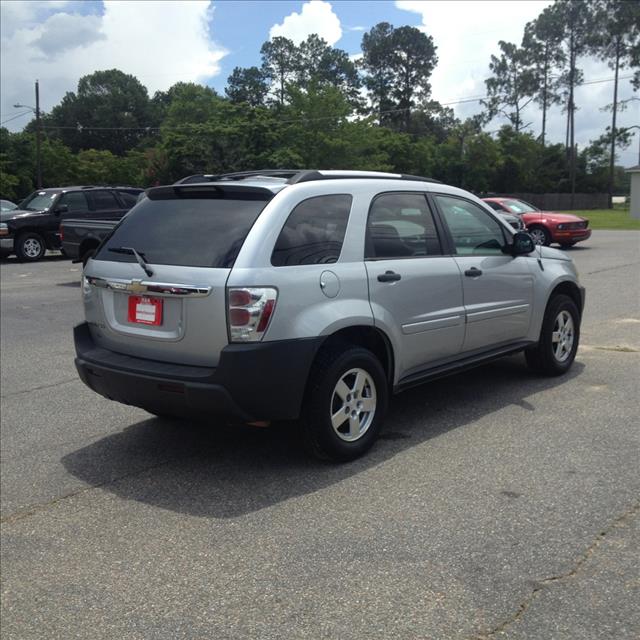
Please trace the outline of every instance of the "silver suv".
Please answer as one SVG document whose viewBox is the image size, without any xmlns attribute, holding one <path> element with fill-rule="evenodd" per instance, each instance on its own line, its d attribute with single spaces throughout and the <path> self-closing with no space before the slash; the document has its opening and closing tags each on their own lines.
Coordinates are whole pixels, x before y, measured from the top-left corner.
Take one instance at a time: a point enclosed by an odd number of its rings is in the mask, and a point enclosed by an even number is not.
<svg viewBox="0 0 640 640">
<path fill-rule="evenodd" d="M 515 231 L 479 199 L 465 191 L 420 177 L 357 171 L 282 171 L 206 176 L 206 182 L 152 188 L 112 232 L 86 266 L 82 287 L 87 322 L 75 328 L 76 366 L 83 381 L 102 396 L 161 415 L 186 416 L 228 415 L 250 423 L 298 419 L 305 444 L 317 456 L 344 461 L 363 454 L 379 435 L 390 393 L 521 350 L 530 366 L 543 374 L 558 375 L 568 371 L 577 352 L 584 297 L 573 262 L 562 252 L 534 245 L 528 234 Z"/>
</svg>

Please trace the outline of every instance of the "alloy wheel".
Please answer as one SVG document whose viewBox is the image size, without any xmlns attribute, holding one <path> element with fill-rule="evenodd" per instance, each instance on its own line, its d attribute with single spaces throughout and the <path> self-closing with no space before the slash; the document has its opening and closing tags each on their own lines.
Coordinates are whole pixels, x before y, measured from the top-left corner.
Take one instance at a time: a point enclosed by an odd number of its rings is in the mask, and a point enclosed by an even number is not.
<svg viewBox="0 0 640 640">
<path fill-rule="evenodd" d="M 546 240 L 546 236 L 544 230 L 537 228 L 529 231 L 529 233 L 537 245 L 544 245 Z"/>
<path fill-rule="evenodd" d="M 42 245 L 40 241 L 35 238 L 31 237 L 26 239 L 23 243 L 23 252 L 25 256 L 32 259 L 39 257 L 42 251 Z"/>
<path fill-rule="evenodd" d="M 371 426 L 375 415 L 377 400 L 376 388 L 372 376 L 363 369 L 354 367 L 342 375 L 335 386 L 331 399 L 330 408 L 330 418 L 334 432 L 339 438 L 347 442 L 354 442 L 363 436 Z"/>
<path fill-rule="evenodd" d="M 562 310 L 556 318 L 552 334 L 552 348 L 555 359 L 559 362 L 563 362 L 567 360 L 571 354 L 575 338 L 574 323 L 571 315 L 567 310 Z"/>
</svg>

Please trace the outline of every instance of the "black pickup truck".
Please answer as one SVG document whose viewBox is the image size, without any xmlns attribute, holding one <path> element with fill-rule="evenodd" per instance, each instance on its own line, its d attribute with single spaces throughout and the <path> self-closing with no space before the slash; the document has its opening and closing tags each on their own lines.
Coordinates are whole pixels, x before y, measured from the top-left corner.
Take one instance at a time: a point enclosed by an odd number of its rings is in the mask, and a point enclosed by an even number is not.
<svg viewBox="0 0 640 640">
<path fill-rule="evenodd" d="M 60 232 L 62 248 L 65 254 L 75 262 L 82 262 L 84 266 L 102 241 L 113 229 L 119 222 L 119 220 L 93 220 L 69 219 L 62 222 L 60 226 Z"/>
<path fill-rule="evenodd" d="M 61 246 L 60 225 L 69 219 L 86 222 L 100 220 L 117 222 L 136 202 L 139 195 L 144 190 L 131 187 L 112 187 L 78 186 L 74 187 L 50 188 L 38 190 L 25 199 L 17 209 L 0 213 L 0 256 L 5 257 L 13 253 L 22 261 L 36 261 L 43 257 L 47 249 L 65 249 Z"/>
</svg>

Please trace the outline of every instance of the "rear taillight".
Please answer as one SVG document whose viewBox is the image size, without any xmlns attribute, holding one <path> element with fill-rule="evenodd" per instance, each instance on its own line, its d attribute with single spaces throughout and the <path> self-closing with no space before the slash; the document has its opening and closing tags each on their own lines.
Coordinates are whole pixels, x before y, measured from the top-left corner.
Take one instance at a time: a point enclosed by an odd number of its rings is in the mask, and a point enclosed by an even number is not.
<svg viewBox="0 0 640 640">
<path fill-rule="evenodd" d="M 260 341 L 268 327 L 275 308 L 277 297 L 277 289 L 264 287 L 245 287 L 241 288 L 227 288 L 227 310 L 230 341 L 235 342 L 249 342 Z"/>
</svg>

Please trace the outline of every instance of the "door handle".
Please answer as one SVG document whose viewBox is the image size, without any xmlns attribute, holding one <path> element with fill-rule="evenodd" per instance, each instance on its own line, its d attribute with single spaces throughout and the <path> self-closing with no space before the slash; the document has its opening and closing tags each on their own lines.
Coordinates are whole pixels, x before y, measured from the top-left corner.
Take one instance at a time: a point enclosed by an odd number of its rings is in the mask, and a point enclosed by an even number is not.
<svg viewBox="0 0 640 640">
<path fill-rule="evenodd" d="M 465 276 L 472 277 L 477 277 L 482 275 L 482 270 L 479 269 L 475 267 L 471 267 L 473 268 L 467 270 L 464 272 Z"/>
<path fill-rule="evenodd" d="M 385 273 L 377 276 L 378 282 L 392 282 L 401 280 L 401 275 L 392 271 L 386 271 Z"/>
</svg>

